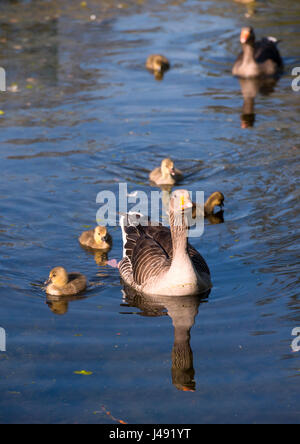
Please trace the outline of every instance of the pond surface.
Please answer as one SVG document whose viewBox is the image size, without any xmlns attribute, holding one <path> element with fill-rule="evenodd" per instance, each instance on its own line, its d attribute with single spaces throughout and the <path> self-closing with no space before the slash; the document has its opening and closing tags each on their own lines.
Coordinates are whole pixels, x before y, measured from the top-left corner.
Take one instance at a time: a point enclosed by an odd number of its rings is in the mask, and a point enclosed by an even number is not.
<svg viewBox="0 0 300 444">
<path fill-rule="evenodd" d="M 0 423 L 148 423 L 155 424 L 299 422 L 300 353 L 292 353 L 292 330 L 300 325 L 299 272 L 299 204 L 300 94 L 291 90 L 292 68 L 300 65 L 300 1 L 261 0 L 253 7 L 226 0 L 81 1 L 2 1 L 0 7 L 0 65 L 6 69 L 8 91 L 0 94 L 0 209 L 0 326 L 6 330 L 6 352 L 0 352 Z M 77 240 L 82 231 L 96 225 L 97 194 L 105 189 L 118 194 L 119 183 L 127 183 L 129 193 L 139 189 L 149 194 L 148 172 L 170 155 L 187 176 L 181 187 L 209 194 L 219 189 L 225 196 L 224 223 L 206 222 L 204 236 L 191 240 L 209 263 L 214 286 L 208 298 L 144 300 L 124 294 L 117 269 L 109 267 L 103 257 L 82 250 Z M 287 71 L 278 83 L 267 89 L 253 83 L 241 83 L 231 76 L 231 67 L 240 48 L 239 32 L 244 23 L 253 25 L 258 36 L 275 35 L 279 40 Z M 47 298 L 41 286 L 52 268 L 58 265 L 86 274 L 91 285 L 82 297 L 64 301 Z M 173 67 L 159 82 L 143 67 L 146 57 L 153 52 L 168 55 Z M 120 227 L 109 228 L 114 240 L 108 258 L 121 260 L 122 244 Z"/>
</svg>

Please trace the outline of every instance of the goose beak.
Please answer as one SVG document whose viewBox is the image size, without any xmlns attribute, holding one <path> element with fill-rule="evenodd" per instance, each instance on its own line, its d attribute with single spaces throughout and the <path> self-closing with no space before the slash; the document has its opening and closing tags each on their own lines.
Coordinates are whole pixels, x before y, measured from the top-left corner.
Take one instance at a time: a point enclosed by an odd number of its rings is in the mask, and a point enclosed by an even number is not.
<svg viewBox="0 0 300 444">
<path fill-rule="evenodd" d="M 171 175 L 174 176 L 176 175 L 175 169 L 173 167 L 170 171 Z"/>
<path fill-rule="evenodd" d="M 240 37 L 240 40 L 241 44 L 245 44 L 248 40 L 250 36 L 250 34 L 249 30 L 242 30 Z"/>
<path fill-rule="evenodd" d="M 180 204 L 181 210 L 184 210 L 189 209 L 193 207 L 193 204 L 191 200 L 185 200 L 185 198 L 186 197 L 182 196 L 180 198 Z"/>
<path fill-rule="evenodd" d="M 52 281 L 50 278 L 44 282 L 44 285 L 49 285 Z"/>
</svg>

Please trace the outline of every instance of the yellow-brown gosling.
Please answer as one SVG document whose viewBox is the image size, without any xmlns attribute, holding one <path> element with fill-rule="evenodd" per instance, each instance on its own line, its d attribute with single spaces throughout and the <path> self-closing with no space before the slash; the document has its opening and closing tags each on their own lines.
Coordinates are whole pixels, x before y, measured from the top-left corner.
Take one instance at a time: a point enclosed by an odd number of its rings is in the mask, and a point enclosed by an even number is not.
<svg viewBox="0 0 300 444">
<path fill-rule="evenodd" d="M 214 214 L 214 208 L 218 206 L 222 208 L 224 205 L 224 201 L 225 199 L 223 193 L 222 193 L 218 191 L 213 193 L 212 193 L 205 203 L 204 206 L 204 217 L 208 217 Z M 193 202 L 193 207 L 192 218 L 196 218 L 198 214 L 202 215 L 202 208 L 200 208 L 194 203 Z"/>
<path fill-rule="evenodd" d="M 157 168 L 150 173 L 150 181 L 158 185 L 174 185 L 182 180 L 183 180 L 183 176 L 182 172 L 174 167 L 174 162 L 169 158 L 162 160 L 161 167 Z"/>
<path fill-rule="evenodd" d="M 57 296 L 69 296 L 78 294 L 85 290 L 87 286 L 87 281 L 84 275 L 80 273 L 73 273 L 69 274 L 63 267 L 57 267 L 52 269 L 49 275 L 49 279 L 45 282 L 46 288 L 46 293 L 50 295 Z"/>
<path fill-rule="evenodd" d="M 161 55 L 154 54 L 149 56 L 146 62 L 146 68 L 151 71 L 155 73 L 163 73 L 170 69 L 170 63 L 167 58 Z"/>
<path fill-rule="evenodd" d="M 108 232 L 106 227 L 97 226 L 96 228 L 82 233 L 79 239 L 79 241 L 82 246 L 96 250 L 102 250 L 107 251 L 111 248 L 112 242 L 112 238 Z"/>
</svg>

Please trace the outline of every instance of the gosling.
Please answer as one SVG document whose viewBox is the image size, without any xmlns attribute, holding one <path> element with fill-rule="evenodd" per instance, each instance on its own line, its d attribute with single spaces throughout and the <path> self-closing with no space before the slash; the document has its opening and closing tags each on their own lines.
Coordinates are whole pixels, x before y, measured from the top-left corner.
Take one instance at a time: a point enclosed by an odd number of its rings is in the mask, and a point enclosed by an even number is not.
<svg viewBox="0 0 300 444">
<path fill-rule="evenodd" d="M 223 193 L 222 193 L 218 191 L 213 193 L 212 193 L 205 203 L 204 206 L 204 217 L 208 217 L 214 214 L 214 211 L 215 207 L 220 206 L 218 207 L 223 208 L 225 199 Z M 195 218 L 203 213 L 202 208 L 200 208 L 197 204 L 193 203 L 192 216 L 194 218 Z"/>
<path fill-rule="evenodd" d="M 167 58 L 161 55 L 155 55 L 150 55 L 147 60 L 146 63 L 146 68 L 151 71 L 155 73 L 163 73 L 169 70 L 170 68 L 170 63 Z"/>
<path fill-rule="evenodd" d="M 45 282 L 46 288 L 46 293 L 53 296 L 69 296 L 78 294 L 85 290 L 87 286 L 87 281 L 85 276 L 80 273 L 74 273 L 68 274 L 66 270 L 62 267 L 57 267 L 52 269 L 49 275 L 49 279 Z"/>
<path fill-rule="evenodd" d="M 108 251 L 111 247 L 112 243 L 112 239 L 106 228 L 107 227 L 97 226 L 95 229 L 83 232 L 79 239 L 80 244 L 85 247 L 95 250 L 99 250 Z"/>
<path fill-rule="evenodd" d="M 161 167 L 157 168 L 150 173 L 150 181 L 158 185 L 174 185 L 179 182 L 183 180 L 183 176 L 182 172 L 174 167 L 174 162 L 169 158 L 162 160 Z"/>
</svg>

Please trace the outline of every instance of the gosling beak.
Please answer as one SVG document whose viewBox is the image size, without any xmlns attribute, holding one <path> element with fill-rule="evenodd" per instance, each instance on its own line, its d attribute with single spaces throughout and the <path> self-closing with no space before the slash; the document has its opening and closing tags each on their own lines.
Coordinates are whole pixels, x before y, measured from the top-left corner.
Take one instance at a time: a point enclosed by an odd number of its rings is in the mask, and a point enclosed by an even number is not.
<svg viewBox="0 0 300 444">
<path fill-rule="evenodd" d="M 171 176 L 175 176 L 176 175 L 175 168 L 173 168 L 170 170 Z"/>
<path fill-rule="evenodd" d="M 107 242 L 108 240 L 108 234 L 105 235 L 105 236 L 100 239 L 104 242 Z"/>
<path fill-rule="evenodd" d="M 248 40 L 250 36 L 250 34 L 249 30 L 242 30 L 240 37 L 240 40 L 241 44 L 245 44 Z"/>
<path fill-rule="evenodd" d="M 48 284 L 52 283 L 52 281 L 50 277 L 49 279 L 44 282 L 44 285 L 50 285 Z"/>
</svg>

